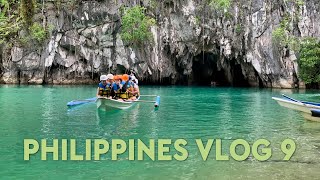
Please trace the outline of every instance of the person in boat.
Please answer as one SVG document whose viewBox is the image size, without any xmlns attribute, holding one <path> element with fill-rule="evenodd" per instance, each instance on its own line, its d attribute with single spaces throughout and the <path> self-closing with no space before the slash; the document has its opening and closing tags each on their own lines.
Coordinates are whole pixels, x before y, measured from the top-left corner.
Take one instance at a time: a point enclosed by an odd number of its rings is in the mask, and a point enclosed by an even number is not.
<svg viewBox="0 0 320 180">
<path fill-rule="evenodd" d="M 128 89 L 129 89 L 131 84 L 130 82 L 129 75 L 125 74 L 123 74 L 122 77 L 121 88 L 121 92 L 124 93 L 128 93 Z"/>
<path fill-rule="evenodd" d="M 129 79 L 129 75 L 125 74 L 123 75 L 118 75 L 116 81 L 114 91 L 116 95 L 116 99 L 120 99 L 124 101 L 128 100 L 129 98 L 129 92 L 128 92 L 130 85 Z"/>
<path fill-rule="evenodd" d="M 134 77 L 136 76 L 130 76 L 130 86 L 129 90 L 130 100 L 136 100 L 140 95 L 139 87 L 138 84 L 138 80 Z"/>
<path fill-rule="evenodd" d="M 109 75 L 101 75 L 100 78 L 100 82 L 97 89 L 97 93 L 96 96 L 99 97 L 108 97 L 112 94 L 110 93 L 111 89 L 111 85 L 113 81 L 113 75 L 111 74 L 107 74 Z"/>
<path fill-rule="evenodd" d="M 119 97 L 118 95 L 119 93 L 121 81 L 122 81 L 119 75 L 115 75 L 114 77 L 114 81 L 111 86 L 111 95 L 113 99 L 118 99 Z"/>
<path fill-rule="evenodd" d="M 132 71 L 130 76 L 132 80 L 134 80 L 137 85 L 138 85 L 138 80 L 133 73 Z"/>
</svg>

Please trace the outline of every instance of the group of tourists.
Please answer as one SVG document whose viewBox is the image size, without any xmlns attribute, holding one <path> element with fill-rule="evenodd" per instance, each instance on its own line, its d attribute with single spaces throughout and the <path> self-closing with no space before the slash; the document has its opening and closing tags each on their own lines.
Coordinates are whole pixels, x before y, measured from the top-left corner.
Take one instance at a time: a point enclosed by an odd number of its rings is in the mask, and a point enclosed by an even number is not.
<svg viewBox="0 0 320 180">
<path fill-rule="evenodd" d="M 124 101 L 131 100 L 136 100 L 140 95 L 138 83 L 138 81 L 134 75 L 122 74 L 124 75 L 117 75 L 110 74 L 106 75 L 101 75 L 100 78 L 100 82 L 98 86 L 97 93 L 97 97 L 105 97 L 111 99 L 115 99 Z"/>
</svg>

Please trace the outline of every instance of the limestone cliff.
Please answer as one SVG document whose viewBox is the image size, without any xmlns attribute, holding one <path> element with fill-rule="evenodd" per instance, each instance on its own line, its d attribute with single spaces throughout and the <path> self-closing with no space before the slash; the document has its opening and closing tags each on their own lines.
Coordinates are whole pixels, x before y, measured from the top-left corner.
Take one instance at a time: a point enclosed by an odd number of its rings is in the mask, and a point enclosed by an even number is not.
<svg viewBox="0 0 320 180">
<path fill-rule="evenodd" d="M 14 44 L 10 47 L 4 43 L 0 48 L 0 83 L 50 84 L 62 84 L 95 83 L 101 73 L 128 73 L 131 69 L 143 83 L 184 84 L 209 84 L 213 81 L 223 85 L 273 87 L 292 88 L 296 86 L 304 87 L 298 76 L 297 53 L 285 47 L 279 47 L 274 44 L 272 38 L 272 33 L 286 14 L 299 16 L 298 21 L 292 23 L 292 32 L 287 32 L 299 37 L 320 37 L 320 5 L 318 0 L 308 0 L 298 9 L 293 6 L 282 1 L 262 0 L 247 0 L 234 1 L 228 11 L 218 11 L 208 5 L 207 1 L 193 0 L 165 0 L 156 2 L 147 0 L 136 1 L 114 0 L 101 0 L 97 1 L 77 1 L 76 8 L 69 8 L 62 0 L 61 8 L 57 8 L 53 1 L 45 1 L 45 7 L 43 12 L 35 16 L 35 20 L 43 14 L 45 18 L 45 23 L 50 24 L 53 28 L 49 39 L 45 41 L 42 47 L 25 47 Z M 154 36 L 154 42 L 141 48 L 131 46 L 123 42 L 119 34 L 121 27 L 120 6 L 141 5 L 147 7 L 147 14 L 156 19 L 156 25 L 151 30 Z"/>
</svg>

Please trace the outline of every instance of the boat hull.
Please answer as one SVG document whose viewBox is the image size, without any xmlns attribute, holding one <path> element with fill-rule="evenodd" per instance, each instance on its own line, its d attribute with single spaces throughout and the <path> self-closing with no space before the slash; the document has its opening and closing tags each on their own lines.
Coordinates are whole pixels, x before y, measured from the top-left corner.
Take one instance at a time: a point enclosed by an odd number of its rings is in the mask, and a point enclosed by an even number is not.
<svg viewBox="0 0 320 180">
<path fill-rule="evenodd" d="M 99 109 L 103 109 L 107 110 L 110 109 L 120 109 L 122 110 L 130 108 L 130 107 L 137 102 L 133 101 L 124 101 L 112 99 L 102 98 L 98 98 L 96 102 L 97 108 Z"/>
<path fill-rule="evenodd" d="M 287 108 L 295 110 L 309 114 L 311 114 L 311 109 L 319 109 L 320 111 L 320 106 L 313 105 L 309 104 L 302 103 L 300 102 L 296 102 L 288 99 L 280 98 L 273 97 L 272 99 L 276 100 L 278 103 L 280 105 Z"/>
<path fill-rule="evenodd" d="M 320 110 L 318 109 L 311 109 L 312 116 L 316 117 L 320 117 Z"/>
<path fill-rule="evenodd" d="M 306 113 L 302 113 L 302 116 L 306 119 L 311 121 L 320 122 L 320 117 L 316 117 L 311 115 L 312 114 Z"/>
</svg>

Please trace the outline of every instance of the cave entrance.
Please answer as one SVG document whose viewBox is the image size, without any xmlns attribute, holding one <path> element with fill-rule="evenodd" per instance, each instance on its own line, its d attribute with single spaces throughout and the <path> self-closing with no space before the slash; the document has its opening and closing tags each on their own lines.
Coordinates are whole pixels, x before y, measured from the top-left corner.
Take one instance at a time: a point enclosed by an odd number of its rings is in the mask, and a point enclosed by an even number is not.
<svg viewBox="0 0 320 180">
<path fill-rule="evenodd" d="M 243 70 L 241 65 L 237 63 L 236 59 L 232 59 L 228 61 L 229 65 L 225 68 L 218 68 L 219 58 L 220 57 L 216 54 L 204 52 L 194 57 L 193 62 L 193 75 L 192 84 L 195 85 L 206 86 L 211 85 L 218 86 L 222 86 L 245 87 L 250 87 L 250 84 L 247 78 L 243 74 Z"/>
<path fill-rule="evenodd" d="M 222 69 L 219 70 L 217 65 L 218 59 L 218 55 L 211 53 L 202 53 L 194 57 L 193 62 L 193 68 L 192 66 L 193 72 L 193 80 L 192 84 L 195 85 L 206 86 L 210 85 L 227 86 L 231 85 L 227 79 L 225 75 L 226 74 L 224 70 Z"/>
<path fill-rule="evenodd" d="M 250 85 L 247 79 L 246 80 L 242 72 L 242 68 L 240 64 L 237 64 L 232 67 L 232 77 L 233 81 L 232 84 L 234 87 L 249 87 Z"/>
</svg>

